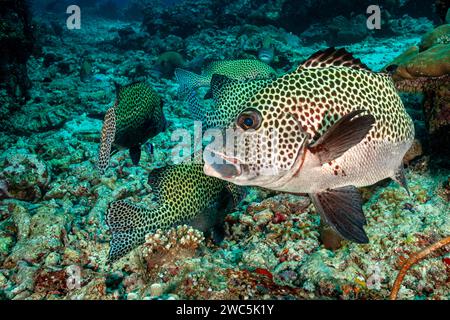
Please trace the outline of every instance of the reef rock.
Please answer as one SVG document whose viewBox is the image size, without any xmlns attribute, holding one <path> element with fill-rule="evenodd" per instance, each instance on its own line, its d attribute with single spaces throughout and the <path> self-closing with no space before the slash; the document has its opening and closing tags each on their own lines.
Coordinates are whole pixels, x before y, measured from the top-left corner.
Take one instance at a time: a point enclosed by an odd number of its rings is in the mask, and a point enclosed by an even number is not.
<svg viewBox="0 0 450 320">
<path fill-rule="evenodd" d="M 441 146 L 448 146 L 450 141 L 448 133 L 450 130 L 450 25 L 442 25 L 423 36 L 419 46 L 415 46 L 411 47 L 384 68 L 387 69 L 395 69 L 393 76 L 396 86 L 400 91 L 413 92 L 421 92 L 424 96 L 423 108 L 427 124 L 428 132 L 432 137 L 431 147 L 440 152 L 449 152 L 450 148 Z"/>
<path fill-rule="evenodd" d="M 0 162 L 3 169 L 0 173 L 0 181 L 3 185 L 3 197 L 9 197 L 22 200 L 35 201 L 41 198 L 50 181 L 51 175 L 50 170 L 44 161 L 42 161 L 36 154 L 31 154 L 24 149 L 10 149 L 0 155 Z"/>
<path fill-rule="evenodd" d="M 41 206 L 32 217 L 29 211 L 24 211 L 23 207 L 16 205 L 12 212 L 13 219 L 18 231 L 18 240 L 11 253 L 4 263 L 4 267 L 8 268 L 12 268 L 20 261 L 37 264 L 44 262 L 46 257 L 53 252 L 63 248 L 63 239 L 66 232 L 65 228 L 71 219 L 69 216 L 57 212 L 56 208 Z"/>
</svg>

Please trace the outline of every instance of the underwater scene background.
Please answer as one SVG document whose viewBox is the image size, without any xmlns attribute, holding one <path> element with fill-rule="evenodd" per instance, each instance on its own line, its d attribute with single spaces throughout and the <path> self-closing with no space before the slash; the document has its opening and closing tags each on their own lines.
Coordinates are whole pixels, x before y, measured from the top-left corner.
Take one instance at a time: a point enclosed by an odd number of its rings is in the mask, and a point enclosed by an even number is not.
<svg viewBox="0 0 450 320">
<path fill-rule="evenodd" d="M 309 1 L 283 0 L 198 0 L 46 1 L 0 0 L 0 299 L 389 299 L 450 299 L 450 82 L 450 25 L 449 0 L 430 0 L 331 0 Z M 357 243 L 322 220 L 309 195 L 278 192 L 269 188 L 243 187 L 203 174 L 203 164 L 177 164 L 173 157 L 180 137 L 173 132 L 188 131 L 188 156 L 198 150 L 190 146 L 202 136 L 193 124 L 203 116 L 204 109 L 214 113 L 215 103 L 226 108 L 213 122 L 235 113 L 226 103 L 242 106 L 256 91 L 280 77 L 294 72 L 310 57 L 309 67 L 324 57 L 334 63 L 391 78 L 414 125 L 414 138 L 402 161 L 408 189 L 401 177 L 359 188 L 366 223 L 362 232 L 369 243 Z M 384 101 L 383 88 L 361 82 L 355 86 L 362 92 L 380 97 L 380 107 L 387 108 L 382 119 L 394 128 L 402 126 L 400 120 Z M 246 119 L 242 123 L 250 127 L 257 118 Z M 238 92 L 239 83 L 250 83 Z M 335 81 L 347 83 L 339 74 Z M 360 228 L 365 223 L 352 221 Z"/>
</svg>

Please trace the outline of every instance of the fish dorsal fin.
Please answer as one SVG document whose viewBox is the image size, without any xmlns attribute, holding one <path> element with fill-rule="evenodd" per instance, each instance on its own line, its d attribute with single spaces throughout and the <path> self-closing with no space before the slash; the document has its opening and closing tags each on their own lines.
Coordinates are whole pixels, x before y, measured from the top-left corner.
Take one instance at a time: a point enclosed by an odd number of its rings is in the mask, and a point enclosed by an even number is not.
<svg viewBox="0 0 450 320">
<path fill-rule="evenodd" d="M 312 55 L 299 66 L 297 70 L 301 69 L 310 68 L 342 67 L 346 67 L 356 69 L 366 70 L 371 71 L 367 66 L 360 61 L 360 59 L 354 58 L 353 55 L 343 48 L 339 49 L 334 49 L 336 48 L 332 47 L 325 50 L 318 51 Z"/>
<path fill-rule="evenodd" d="M 210 90 L 211 90 L 212 97 L 216 103 L 218 103 L 220 99 L 221 94 L 225 86 L 229 84 L 234 84 L 240 82 L 237 80 L 235 80 L 223 75 L 217 74 L 213 74 L 211 80 L 211 86 Z"/>
<path fill-rule="evenodd" d="M 160 167 L 162 168 L 157 168 L 151 171 L 149 175 L 148 182 L 149 185 L 151 186 L 155 201 L 161 204 L 164 202 L 164 196 L 162 190 L 162 181 L 164 177 L 167 167 Z"/>
</svg>

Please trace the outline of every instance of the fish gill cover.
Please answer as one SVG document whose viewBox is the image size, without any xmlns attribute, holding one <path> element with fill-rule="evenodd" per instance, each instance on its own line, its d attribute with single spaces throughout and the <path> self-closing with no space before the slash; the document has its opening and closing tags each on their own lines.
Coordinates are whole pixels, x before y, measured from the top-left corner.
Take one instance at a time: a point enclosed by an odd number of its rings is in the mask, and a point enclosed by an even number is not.
<svg viewBox="0 0 450 320">
<path fill-rule="evenodd" d="M 267 0 L 104 0 L 98 1 L 2 0 L 0 12 L 0 299 L 422 299 L 449 300 L 450 240 L 450 16 L 447 0 L 366 1 L 334 0 L 307 1 Z"/>
</svg>

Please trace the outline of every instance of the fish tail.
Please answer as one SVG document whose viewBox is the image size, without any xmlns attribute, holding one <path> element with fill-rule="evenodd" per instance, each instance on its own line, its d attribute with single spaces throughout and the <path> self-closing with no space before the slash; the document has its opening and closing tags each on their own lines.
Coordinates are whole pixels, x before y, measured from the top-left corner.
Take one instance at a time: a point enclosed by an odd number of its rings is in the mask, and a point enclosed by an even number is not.
<svg viewBox="0 0 450 320">
<path fill-rule="evenodd" d="M 178 92 L 179 96 L 184 98 L 188 93 L 197 88 L 210 85 L 207 77 L 182 69 L 178 68 L 175 71 L 175 77 L 179 85 L 179 90 Z"/>
<path fill-rule="evenodd" d="M 114 106 L 106 112 L 102 129 L 100 145 L 98 154 L 97 167 L 101 174 L 104 174 L 109 165 L 110 158 L 111 154 L 111 148 L 115 138 L 116 126 L 116 122 L 115 111 Z"/>
<path fill-rule="evenodd" d="M 110 242 L 110 248 L 108 257 L 108 261 L 111 263 L 119 259 L 140 245 L 144 243 L 146 234 L 153 231 L 151 220 L 152 222 L 153 211 L 142 208 L 129 203 L 123 199 L 109 204 L 105 217 L 106 222 L 111 232 L 112 236 Z"/>
</svg>

